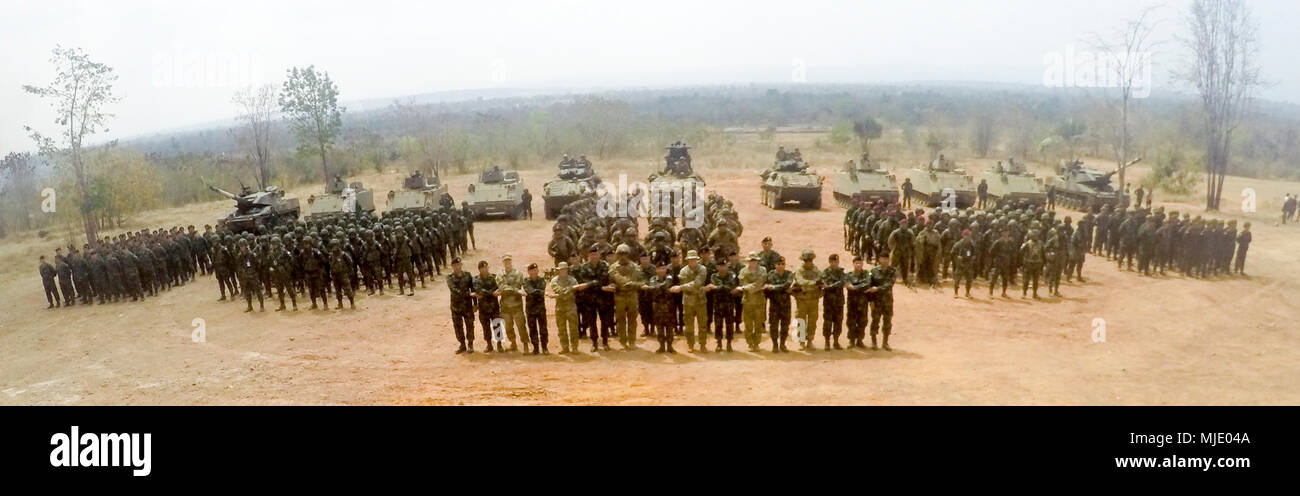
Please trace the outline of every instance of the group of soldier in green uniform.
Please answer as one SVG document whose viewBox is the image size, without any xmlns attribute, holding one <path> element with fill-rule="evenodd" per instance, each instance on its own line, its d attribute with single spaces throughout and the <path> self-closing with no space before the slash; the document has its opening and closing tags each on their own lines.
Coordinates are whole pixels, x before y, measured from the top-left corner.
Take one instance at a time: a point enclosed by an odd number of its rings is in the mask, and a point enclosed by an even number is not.
<svg viewBox="0 0 1300 496">
<path fill-rule="evenodd" d="M 65 306 L 78 294 L 87 303 L 92 297 L 102 303 L 130 297 L 134 300 L 192 279 L 197 272 L 215 275 L 222 301 L 242 295 L 248 312 L 253 310 L 253 299 L 263 311 L 266 299 L 279 299 L 279 310 L 286 310 L 286 298 L 296 311 L 298 296 L 307 296 L 314 310 L 318 299 L 326 310 L 332 295 L 341 310 L 344 298 L 355 309 L 355 294 L 363 288 L 371 295 L 396 288 L 399 294 L 414 294 L 417 279 L 421 287 L 454 258 L 472 247 L 472 218 L 466 211 L 445 204 L 440 207 L 384 213 L 380 218 L 369 214 L 339 216 L 282 223 L 259 234 L 230 232 L 223 227 L 206 226 L 201 235 L 195 229 L 131 233 L 103 240 L 84 256 L 72 249 L 68 257 L 56 252 L 55 265 L 48 268 L 43 255 L 40 271 L 48 289 L 48 272 L 61 280 Z M 53 295 L 47 290 L 53 307 L 58 304 Z"/>
<path fill-rule="evenodd" d="M 214 269 L 209 257 L 213 247 L 206 235 L 212 232 L 212 226 L 205 226 L 205 232 L 201 236 L 191 224 L 187 230 L 178 226 L 169 229 L 141 230 L 104 238 L 94 245 L 84 244 L 81 250 L 69 244 L 67 253 L 56 247 L 52 265 L 44 254 L 40 256 L 39 271 L 49 308 L 111 303 L 127 300 L 138 301 L 193 280 L 197 274 L 210 274 Z"/>
<path fill-rule="evenodd" d="M 1187 276 L 1200 277 L 1242 272 L 1251 237 L 1248 221 L 1238 234 L 1235 221 L 1207 220 L 1176 212 L 1166 215 L 1164 208 L 1113 208 L 1108 205 L 1085 213 L 1076 224 L 1070 215 L 1059 219 L 1055 212 L 1028 202 L 1004 199 L 984 210 L 949 211 L 944 209 L 904 211 L 896 204 L 856 202 L 847 210 L 844 222 L 845 248 L 858 256 L 889 253 L 900 271 L 904 283 L 910 285 L 914 278 L 920 283 L 935 286 L 952 275 L 954 297 L 958 297 L 964 285 L 967 298 L 974 278 L 987 279 L 991 297 L 999 285 L 1005 298 L 1008 284 L 1014 288 L 1019 275 L 1022 297 L 1037 297 L 1040 281 L 1051 295 L 1060 296 L 1060 281 L 1082 280 L 1086 253 L 1104 255 L 1122 268 L 1134 269 L 1148 275 L 1174 268 Z"/>
</svg>

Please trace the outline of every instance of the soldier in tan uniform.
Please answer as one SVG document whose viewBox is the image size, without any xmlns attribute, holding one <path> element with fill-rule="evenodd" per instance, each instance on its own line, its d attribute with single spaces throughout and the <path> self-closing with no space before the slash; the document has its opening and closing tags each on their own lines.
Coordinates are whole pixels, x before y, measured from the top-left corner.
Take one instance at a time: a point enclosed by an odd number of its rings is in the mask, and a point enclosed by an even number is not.
<svg viewBox="0 0 1300 496">
<path fill-rule="evenodd" d="M 569 264 L 561 261 L 556 267 L 556 274 L 550 282 L 551 292 L 550 296 L 556 300 L 555 313 L 557 332 L 562 354 L 578 351 L 579 338 L 578 333 L 578 313 L 576 303 L 575 291 L 585 286 L 580 285 L 574 277 L 569 274 Z"/>
<path fill-rule="evenodd" d="M 498 287 L 496 294 L 500 299 L 501 317 L 504 322 L 507 338 L 510 342 L 510 351 L 518 351 L 516 332 L 524 338 L 525 352 L 527 352 L 528 340 L 523 298 L 525 277 L 520 271 L 512 268 L 512 257 L 509 253 L 502 256 L 503 272 L 498 278 Z"/>
<path fill-rule="evenodd" d="M 795 319 L 796 325 L 803 325 L 805 330 L 804 337 L 800 344 L 802 350 L 806 351 L 814 348 L 812 341 L 816 334 L 818 315 L 818 308 L 822 295 L 822 272 L 814 265 L 815 253 L 810 249 L 804 249 L 801 253 L 800 258 L 803 263 L 794 273 L 794 287 L 792 291 L 794 295 L 796 304 Z"/>
<path fill-rule="evenodd" d="M 734 289 L 733 293 L 742 295 L 743 329 L 746 341 L 751 351 L 757 351 L 762 339 L 764 331 L 766 304 L 764 289 L 767 278 L 766 270 L 759 265 L 760 258 L 758 254 L 751 251 L 747 258 L 747 266 L 740 271 L 738 279 L 738 287 Z"/>
<path fill-rule="evenodd" d="M 696 250 L 689 250 L 686 257 L 687 265 L 681 268 L 678 274 L 679 284 L 670 288 L 670 292 L 681 294 L 682 315 L 689 351 L 694 352 L 697 336 L 701 352 L 707 352 L 708 326 L 706 296 L 705 288 L 709 284 L 707 268 L 699 264 L 700 258 Z"/>
<path fill-rule="evenodd" d="M 609 271 L 611 285 L 614 292 L 615 303 L 614 307 L 617 332 L 620 342 L 626 350 L 636 349 L 636 337 L 639 291 L 645 280 L 641 268 L 631 260 L 632 248 L 626 244 L 620 244 L 616 250 L 616 262 L 610 266 Z"/>
</svg>

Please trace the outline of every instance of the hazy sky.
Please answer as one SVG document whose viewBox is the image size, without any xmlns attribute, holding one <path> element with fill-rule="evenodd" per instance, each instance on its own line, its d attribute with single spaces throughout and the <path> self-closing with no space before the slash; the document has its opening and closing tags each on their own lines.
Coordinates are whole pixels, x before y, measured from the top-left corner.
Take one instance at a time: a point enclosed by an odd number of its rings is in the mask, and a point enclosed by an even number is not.
<svg viewBox="0 0 1300 496">
<path fill-rule="evenodd" d="M 1064 57 L 1088 50 L 1086 41 L 1092 33 L 1108 34 L 1149 5 L 1159 5 L 1157 38 L 1167 41 L 1153 56 L 1156 89 L 1164 88 L 1162 75 L 1184 55 L 1174 36 L 1182 32 L 1186 1 L 1081 0 L 1063 1 L 998 0 L 792 1 L 519 1 L 394 2 L 390 1 L 68 1 L 7 2 L 0 27 L 0 152 L 32 148 L 21 126 L 56 132 L 47 104 L 21 91 L 22 84 L 45 84 L 53 75 L 47 60 L 55 45 L 84 48 L 94 59 L 115 67 L 122 102 L 114 106 L 110 137 L 129 137 L 228 118 L 235 112 L 229 99 L 236 88 L 252 83 L 279 82 L 288 66 L 313 64 L 331 73 L 344 101 L 391 97 L 443 90 L 500 87 L 594 87 L 763 82 L 889 82 L 919 80 L 1000 81 L 1041 85 L 1052 53 Z M 1277 83 L 1265 93 L 1270 98 L 1300 102 L 1300 81 L 1295 81 L 1300 33 L 1292 25 L 1300 16 L 1300 2 L 1293 0 L 1249 2 L 1260 24 L 1260 62 L 1267 78 Z"/>
</svg>

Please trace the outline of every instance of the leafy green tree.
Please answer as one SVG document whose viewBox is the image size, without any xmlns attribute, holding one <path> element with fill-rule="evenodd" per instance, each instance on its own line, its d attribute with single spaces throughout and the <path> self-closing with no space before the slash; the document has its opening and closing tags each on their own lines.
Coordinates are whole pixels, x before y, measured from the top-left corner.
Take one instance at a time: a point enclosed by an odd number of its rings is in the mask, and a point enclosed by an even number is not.
<svg viewBox="0 0 1300 496">
<path fill-rule="evenodd" d="M 869 116 L 853 123 L 853 129 L 854 133 L 861 142 L 863 153 L 869 155 L 869 140 L 881 138 L 883 131 L 882 125 L 873 117 Z"/>
<path fill-rule="evenodd" d="M 328 153 L 339 137 L 342 127 L 342 114 L 346 109 L 338 105 L 338 90 L 326 71 L 318 72 L 312 65 L 305 68 L 290 68 L 279 96 L 279 104 L 291 128 L 298 139 L 300 153 L 310 150 L 319 153 L 324 181 L 328 183 L 331 178 L 327 158 Z"/>
</svg>

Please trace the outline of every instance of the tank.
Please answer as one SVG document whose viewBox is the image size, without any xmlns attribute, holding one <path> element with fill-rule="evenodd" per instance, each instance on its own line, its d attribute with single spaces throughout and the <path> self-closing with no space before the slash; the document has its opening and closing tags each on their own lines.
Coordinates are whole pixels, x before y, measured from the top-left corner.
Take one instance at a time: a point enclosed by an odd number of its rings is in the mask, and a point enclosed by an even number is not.
<svg viewBox="0 0 1300 496">
<path fill-rule="evenodd" d="M 845 167 L 835 176 L 833 184 L 833 195 L 837 203 L 847 208 L 853 201 L 863 201 L 874 202 L 878 200 L 883 200 L 888 204 L 892 204 L 898 201 L 900 195 L 897 181 L 893 173 L 880 168 L 875 162 L 864 156 L 860 161 L 851 160 L 847 162 Z"/>
<path fill-rule="evenodd" d="M 820 209 L 823 178 L 810 170 L 805 162 L 799 159 L 787 159 L 775 162 L 773 166 L 759 174 L 762 179 L 761 188 L 762 193 L 761 202 L 773 209 L 779 209 L 791 202 L 796 202 L 804 208 Z"/>
<path fill-rule="evenodd" d="M 237 233 L 250 232 L 256 234 L 260 234 L 282 223 L 292 223 L 298 219 L 300 211 L 297 198 L 285 198 L 283 191 L 274 186 L 268 186 L 264 191 L 255 191 L 241 184 L 241 193 L 237 195 L 208 184 L 209 189 L 236 202 L 236 208 L 218 221 L 218 226 Z"/>
<path fill-rule="evenodd" d="M 440 205 L 454 206 L 454 202 L 447 191 L 447 187 L 441 183 L 439 176 L 435 174 L 431 176 L 432 182 L 418 170 L 403 180 L 403 189 L 390 191 L 387 197 L 386 212 L 396 212 L 414 210 L 432 210 Z"/>
<path fill-rule="evenodd" d="M 1038 177 L 1027 169 L 1022 163 L 1018 163 L 1013 160 L 1008 160 L 1007 164 L 996 166 L 981 173 L 980 178 L 988 184 L 988 197 L 993 200 L 1010 199 L 1041 206 L 1046 203 L 1046 189 L 1043 178 Z"/>
<path fill-rule="evenodd" d="M 522 219 L 526 212 L 523 204 L 522 195 L 525 186 L 517 171 L 509 170 L 502 170 L 499 166 L 495 166 L 491 169 L 481 172 L 477 182 L 469 186 L 466 201 L 475 219 L 504 218 Z"/>
<path fill-rule="evenodd" d="M 337 217 L 348 215 L 371 215 L 375 209 L 372 192 L 368 190 L 359 182 L 354 182 L 348 185 L 336 176 L 335 180 L 326 188 L 326 192 L 321 195 L 313 195 L 308 198 L 305 219 L 310 220 Z"/>
<path fill-rule="evenodd" d="M 584 197 L 595 197 L 602 180 L 594 172 L 590 163 L 584 157 L 577 160 L 567 158 L 559 164 L 559 171 L 555 180 L 544 183 L 543 188 L 543 198 L 545 219 L 554 220 L 560 213 L 564 206 Z"/>
<path fill-rule="evenodd" d="M 694 171 L 689 151 L 691 147 L 679 141 L 666 147 L 665 164 L 661 169 L 649 176 L 649 197 L 651 216 L 662 216 L 683 217 L 694 205 L 680 206 L 681 202 L 687 199 L 688 191 L 694 202 L 702 202 L 701 194 L 706 183 L 704 179 Z M 665 207 L 671 208 L 674 212 L 662 212 Z"/>
<path fill-rule="evenodd" d="M 1090 210 L 1108 204 L 1114 206 L 1120 202 L 1120 195 L 1110 184 L 1111 177 L 1118 171 L 1105 172 L 1095 169 L 1084 167 L 1082 161 L 1076 159 L 1070 161 L 1062 160 L 1057 168 L 1058 178 L 1051 186 L 1058 204 L 1078 210 Z M 1134 160 L 1129 165 L 1138 161 Z"/>
<path fill-rule="evenodd" d="M 976 186 L 973 179 L 964 169 L 956 168 L 953 162 L 940 157 L 928 165 L 908 170 L 905 178 L 910 179 L 912 185 L 911 202 L 928 207 L 939 206 L 950 197 L 952 202 L 949 206 L 956 208 L 968 208 L 976 202 Z"/>
</svg>

